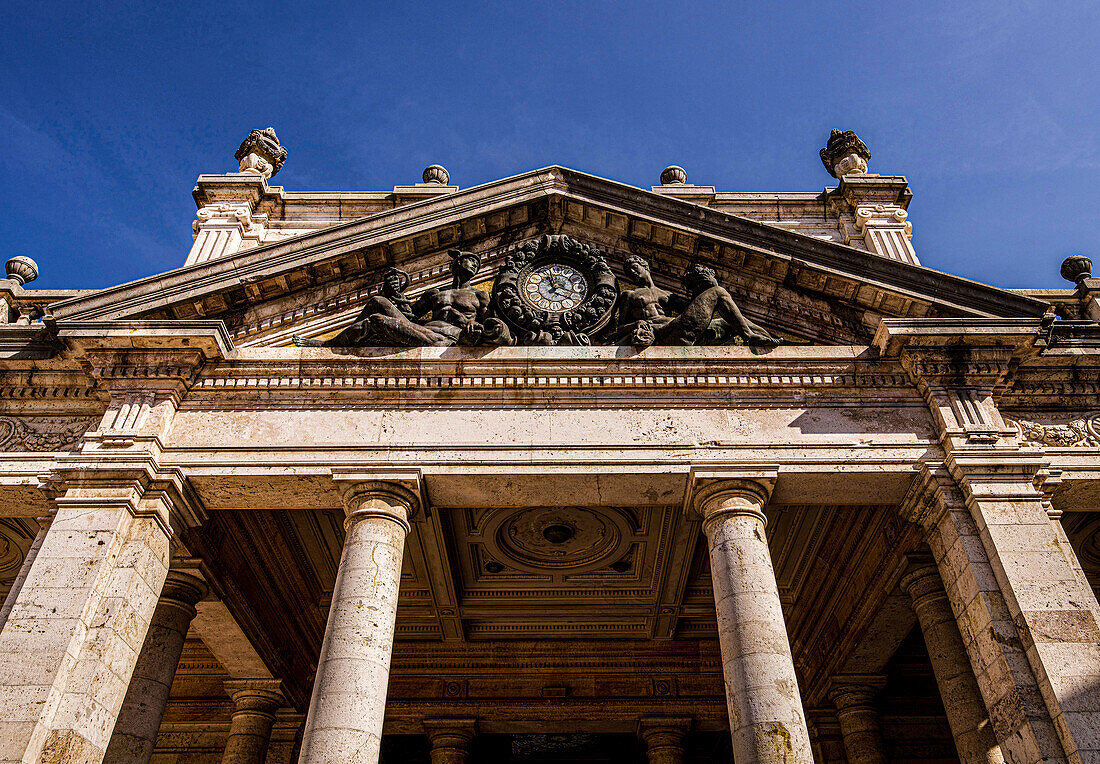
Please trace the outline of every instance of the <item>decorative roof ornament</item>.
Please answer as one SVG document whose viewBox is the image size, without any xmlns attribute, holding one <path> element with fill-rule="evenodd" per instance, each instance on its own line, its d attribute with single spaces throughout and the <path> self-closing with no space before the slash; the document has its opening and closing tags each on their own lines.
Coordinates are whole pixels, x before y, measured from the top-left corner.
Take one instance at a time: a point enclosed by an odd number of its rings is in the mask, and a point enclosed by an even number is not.
<svg viewBox="0 0 1100 764">
<path fill-rule="evenodd" d="M 1083 254 L 1073 254 L 1066 258 L 1063 262 L 1060 269 L 1060 275 L 1065 279 L 1078 285 L 1083 281 L 1092 277 L 1092 260 Z"/>
<path fill-rule="evenodd" d="M 256 173 L 261 175 L 265 178 L 270 178 L 277 174 L 283 165 L 288 155 L 287 149 L 281 145 L 273 127 L 269 127 L 263 130 L 257 129 L 252 130 L 239 147 L 234 156 L 239 162 L 239 171 Z"/>
<path fill-rule="evenodd" d="M 429 184 L 442 185 L 447 186 L 450 181 L 449 172 L 441 165 L 437 164 L 433 164 L 424 169 L 422 177 L 424 183 Z"/>
<path fill-rule="evenodd" d="M 660 176 L 661 185 L 687 184 L 687 174 L 685 168 L 675 165 L 670 165 L 663 170 Z"/>
<path fill-rule="evenodd" d="M 825 147 L 820 150 L 820 157 L 827 171 L 834 177 L 839 178 L 849 174 L 863 174 L 867 172 L 868 166 L 867 162 L 871 158 L 871 154 L 864 142 L 852 130 L 844 131 L 834 128 Z"/>
<path fill-rule="evenodd" d="M 6 263 L 6 275 L 8 279 L 16 281 L 20 287 L 37 279 L 39 275 L 39 270 L 35 261 L 27 256 L 20 255 L 10 258 Z"/>
</svg>

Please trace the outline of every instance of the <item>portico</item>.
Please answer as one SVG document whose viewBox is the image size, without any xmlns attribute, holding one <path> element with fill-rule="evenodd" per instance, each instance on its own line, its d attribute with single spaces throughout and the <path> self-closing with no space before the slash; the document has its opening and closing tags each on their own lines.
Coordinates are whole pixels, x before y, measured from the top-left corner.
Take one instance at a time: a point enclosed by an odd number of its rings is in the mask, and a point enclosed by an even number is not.
<svg viewBox="0 0 1100 764">
<path fill-rule="evenodd" d="M 948 761 L 1090 761 L 1100 720 L 1100 609 L 1091 585 L 1100 446 L 1095 398 L 1100 352 L 1089 284 L 1041 299 L 932 273 L 910 261 L 754 222 L 680 181 L 642 192 L 558 167 L 465 192 L 435 181 L 408 187 L 412 200 L 349 222 L 220 253 L 202 215 L 195 231 L 202 257 L 181 271 L 88 295 L 50 296 L 51 321 L 0 324 L 4 342 L 0 519 L 14 559 L 0 647 L 0 761 L 307 762 L 791 762 Z M 299 203 L 255 171 L 200 178 L 197 199 L 268 206 L 271 231 L 279 204 Z M 829 204 L 856 206 L 873 198 L 908 201 L 896 177 L 847 174 Z M 548 320 L 516 296 L 525 289 L 537 297 L 564 317 Z M 5 293 L 15 311 L 37 297 L 14 283 Z M 840 136 L 837 163 L 860 149 Z M 1053 301 L 1066 320 L 1044 316 Z"/>
</svg>

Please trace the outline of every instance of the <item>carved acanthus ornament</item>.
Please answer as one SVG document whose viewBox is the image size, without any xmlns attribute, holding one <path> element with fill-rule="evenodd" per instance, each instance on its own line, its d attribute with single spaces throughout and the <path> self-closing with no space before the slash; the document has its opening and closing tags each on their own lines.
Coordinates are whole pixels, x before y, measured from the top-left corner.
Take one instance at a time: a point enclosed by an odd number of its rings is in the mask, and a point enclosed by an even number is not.
<svg viewBox="0 0 1100 764">
<path fill-rule="evenodd" d="M 0 416 L 0 451 L 29 451 L 33 452 L 54 451 L 66 451 L 75 449 L 85 433 L 93 427 L 96 422 L 95 418 L 66 416 L 50 417 L 20 417 Z"/>
<path fill-rule="evenodd" d="M 410 277 L 395 267 L 386 270 L 380 291 L 371 297 L 350 326 L 326 342 L 296 336 L 293 341 L 300 346 L 356 347 L 369 346 L 487 346 L 670 345 L 677 346 L 746 344 L 761 347 L 777 346 L 781 341 L 743 315 L 730 293 L 719 284 L 715 270 L 697 263 L 686 270 L 682 278 L 685 296 L 655 286 L 646 259 L 634 254 L 626 259 L 626 285 L 618 283 L 602 250 L 562 235 L 554 235 L 527 242 L 507 254 L 498 270 L 491 294 L 472 285 L 483 263 L 480 254 L 451 250 L 451 286 L 431 289 L 414 299 L 405 296 Z"/>
<path fill-rule="evenodd" d="M 1032 445 L 1054 447 L 1100 447 L 1100 412 L 1096 412 L 1067 421 L 1041 423 L 1020 418 L 1005 419 L 1007 425 L 1017 427 L 1022 442 Z"/>
<path fill-rule="evenodd" d="M 189 265 L 225 257 L 243 249 L 257 246 L 263 242 L 268 218 L 267 213 L 253 213 L 250 202 L 234 203 L 221 202 L 204 206 L 197 211 L 193 227 L 195 241 L 185 263 Z"/>
</svg>

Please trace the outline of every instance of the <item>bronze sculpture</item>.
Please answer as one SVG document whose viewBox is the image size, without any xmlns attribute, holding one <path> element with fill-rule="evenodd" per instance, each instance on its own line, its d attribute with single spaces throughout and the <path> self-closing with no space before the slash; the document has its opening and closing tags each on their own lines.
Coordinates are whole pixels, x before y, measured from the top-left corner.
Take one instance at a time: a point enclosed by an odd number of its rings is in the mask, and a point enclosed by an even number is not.
<svg viewBox="0 0 1100 764">
<path fill-rule="evenodd" d="M 428 289 L 414 301 L 404 296 L 411 279 L 404 271 L 391 267 L 385 271 L 380 292 L 369 299 L 352 324 L 331 339 L 322 341 L 294 337 L 299 346 L 361 347 L 366 346 L 416 347 L 421 346 L 564 345 L 612 344 L 641 346 L 746 344 L 767 349 L 781 341 L 744 315 L 730 293 L 719 283 L 714 269 L 695 263 L 682 275 L 683 296 L 655 285 L 647 260 L 637 254 L 626 257 L 623 270 L 632 287 L 621 289 L 600 250 L 558 234 L 527 242 L 509 254 L 499 269 L 492 294 L 471 285 L 482 264 L 480 254 L 450 250 L 452 282 L 449 287 Z"/>
</svg>

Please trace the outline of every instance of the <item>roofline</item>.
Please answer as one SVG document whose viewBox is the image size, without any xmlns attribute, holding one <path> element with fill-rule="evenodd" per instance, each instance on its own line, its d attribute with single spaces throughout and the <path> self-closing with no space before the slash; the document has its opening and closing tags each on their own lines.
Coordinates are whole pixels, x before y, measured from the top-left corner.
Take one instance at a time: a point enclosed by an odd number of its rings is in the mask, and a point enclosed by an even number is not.
<svg viewBox="0 0 1100 764">
<path fill-rule="evenodd" d="M 511 206 L 518 201 L 556 194 L 576 196 L 629 215 L 649 216 L 705 236 L 756 248 L 774 256 L 829 270 L 967 312 L 995 316 L 1041 316 L 1049 305 L 1031 297 L 931 269 L 883 258 L 852 247 L 656 193 L 655 192 L 555 165 L 420 201 L 280 241 L 245 250 L 224 258 L 175 269 L 54 303 L 50 311 L 58 318 L 126 317 L 174 304 L 188 297 L 207 295 L 229 286 L 242 286 L 261 278 L 262 273 L 320 261 L 393 238 L 412 222 L 457 220 L 470 213 Z M 151 284 L 158 284 L 155 296 L 149 295 Z"/>
</svg>

